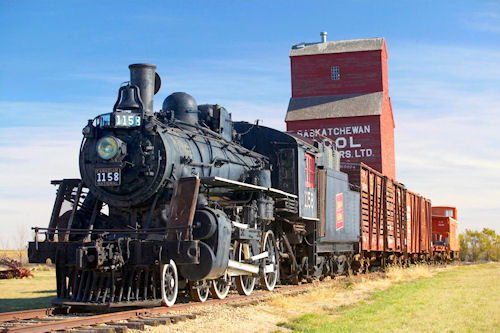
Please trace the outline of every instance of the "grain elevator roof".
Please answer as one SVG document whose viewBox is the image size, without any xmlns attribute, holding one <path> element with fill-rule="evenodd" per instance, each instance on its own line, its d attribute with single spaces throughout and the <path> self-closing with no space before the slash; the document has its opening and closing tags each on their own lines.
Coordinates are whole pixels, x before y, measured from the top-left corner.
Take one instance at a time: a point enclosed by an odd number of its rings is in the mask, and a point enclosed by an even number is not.
<svg viewBox="0 0 500 333">
<path fill-rule="evenodd" d="M 376 93 L 360 94 L 340 95 L 292 98 L 290 100 L 285 121 L 292 121 L 318 119 L 346 117 L 366 116 L 373 115 L 381 115 L 382 111 L 383 92 L 374 92 Z"/>
<path fill-rule="evenodd" d="M 365 51 L 382 50 L 384 46 L 384 37 L 376 37 L 378 38 L 358 39 L 354 40 L 334 41 L 322 43 L 303 44 L 295 44 L 290 53 L 290 56 L 299 56 L 321 54 L 337 53 L 352 52 Z"/>
</svg>

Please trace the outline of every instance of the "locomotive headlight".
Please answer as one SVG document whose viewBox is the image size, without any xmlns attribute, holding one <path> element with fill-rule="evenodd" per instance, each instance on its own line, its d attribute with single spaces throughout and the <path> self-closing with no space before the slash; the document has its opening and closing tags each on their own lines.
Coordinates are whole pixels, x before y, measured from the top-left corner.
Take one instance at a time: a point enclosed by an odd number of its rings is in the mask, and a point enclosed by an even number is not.
<svg viewBox="0 0 500 333">
<path fill-rule="evenodd" d="M 109 160 L 113 158 L 118 154 L 119 150 L 119 143 L 117 139 L 113 137 L 109 136 L 108 137 L 104 137 L 98 140 L 97 145 L 97 153 L 100 158 L 104 160 Z"/>
</svg>

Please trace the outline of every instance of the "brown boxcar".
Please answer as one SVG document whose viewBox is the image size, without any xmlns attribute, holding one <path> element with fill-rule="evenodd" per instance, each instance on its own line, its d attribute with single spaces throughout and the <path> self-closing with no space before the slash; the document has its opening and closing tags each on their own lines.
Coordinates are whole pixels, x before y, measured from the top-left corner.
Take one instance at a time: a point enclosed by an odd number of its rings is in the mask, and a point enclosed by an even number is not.
<svg viewBox="0 0 500 333">
<path fill-rule="evenodd" d="M 365 257 L 377 258 L 384 261 L 388 258 L 395 261 L 398 258 L 390 254 L 399 254 L 401 256 L 405 253 L 406 217 L 405 199 L 406 199 L 404 186 L 381 174 L 363 163 L 341 163 L 341 171 L 347 173 L 349 178 L 349 182 L 360 194 L 360 251 Z"/>
<path fill-rule="evenodd" d="M 406 193 L 406 204 L 407 226 L 407 252 L 415 258 L 419 256 L 425 257 L 430 256 L 431 252 L 432 213 L 431 201 L 418 194 L 407 190 Z"/>
<path fill-rule="evenodd" d="M 348 174 L 349 182 L 360 194 L 360 251 L 366 257 L 382 259 L 381 263 L 388 259 L 396 262 L 400 258 L 422 259 L 430 256 L 431 252 L 431 201 L 406 189 L 403 185 L 381 174 L 363 163 L 341 163 L 341 171 Z"/>
</svg>

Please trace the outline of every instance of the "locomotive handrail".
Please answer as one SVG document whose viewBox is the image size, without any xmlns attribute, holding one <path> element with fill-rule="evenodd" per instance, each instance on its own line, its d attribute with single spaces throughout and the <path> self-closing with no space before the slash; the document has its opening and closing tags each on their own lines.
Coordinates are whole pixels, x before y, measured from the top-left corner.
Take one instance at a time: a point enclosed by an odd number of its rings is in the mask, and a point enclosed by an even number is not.
<svg viewBox="0 0 500 333">
<path fill-rule="evenodd" d="M 54 240 L 49 238 L 48 235 L 57 235 L 61 234 L 63 237 L 62 241 L 68 241 L 69 239 L 64 239 L 64 236 L 75 235 L 86 235 L 87 237 L 95 235 L 100 235 L 104 236 L 112 234 L 143 235 L 153 233 L 163 233 L 165 236 L 172 232 L 176 232 L 179 230 L 192 230 L 194 226 L 179 226 L 175 227 L 156 228 L 146 229 L 137 229 L 133 230 L 129 229 L 95 229 L 91 230 L 87 229 L 54 228 L 48 228 L 32 227 L 31 229 L 35 231 L 34 240 L 37 245 L 39 241 L 38 238 L 39 234 L 45 235 L 45 241 L 51 242 L 55 242 Z M 56 241 L 59 242 L 60 240 Z"/>
<path fill-rule="evenodd" d="M 292 194 L 281 190 L 270 187 L 266 187 L 237 181 L 220 177 L 214 177 L 201 177 L 200 182 L 205 185 L 224 187 L 229 187 L 236 188 L 240 190 L 255 191 L 261 191 L 269 193 L 271 195 L 276 195 L 282 197 L 286 197 L 297 198 L 297 195 Z"/>
<path fill-rule="evenodd" d="M 154 232 L 174 230 L 183 229 L 191 229 L 193 226 L 180 226 L 178 227 L 152 228 L 148 229 L 136 229 L 132 230 L 130 229 L 95 229 L 89 231 L 93 232 L 110 232 L 117 233 L 115 232 L 126 233 L 149 233 Z M 81 232 L 89 232 L 88 229 L 83 229 L 61 228 L 48 228 L 32 227 L 31 229 L 35 231 L 62 231 Z"/>
</svg>

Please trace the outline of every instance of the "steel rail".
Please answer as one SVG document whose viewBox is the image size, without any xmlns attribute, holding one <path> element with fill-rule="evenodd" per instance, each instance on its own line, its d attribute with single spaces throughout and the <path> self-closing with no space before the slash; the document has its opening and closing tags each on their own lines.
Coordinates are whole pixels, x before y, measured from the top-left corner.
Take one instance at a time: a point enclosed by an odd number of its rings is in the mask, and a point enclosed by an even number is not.
<svg viewBox="0 0 500 333">
<path fill-rule="evenodd" d="M 18 311 L 10 312 L 0 313 L 0 323 L 17 320 L 32 319 L 41 317 L 50 316 L 57 314 L 67 313 L 67 308 L 50 308 L 38 309 Z"/>
</svg>

